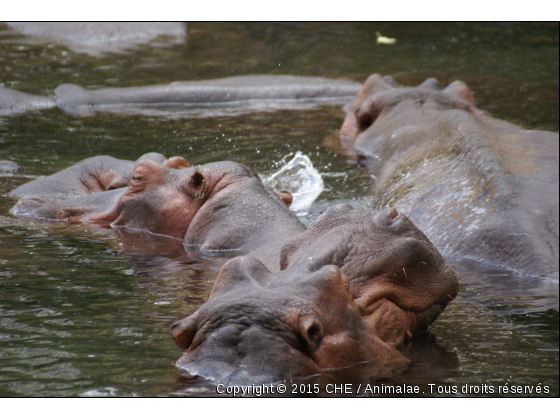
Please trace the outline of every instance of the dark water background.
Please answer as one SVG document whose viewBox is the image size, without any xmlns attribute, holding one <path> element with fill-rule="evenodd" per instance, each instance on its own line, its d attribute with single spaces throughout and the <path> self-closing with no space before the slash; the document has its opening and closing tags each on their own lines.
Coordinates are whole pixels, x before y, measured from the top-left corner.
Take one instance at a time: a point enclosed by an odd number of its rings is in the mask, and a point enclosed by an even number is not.
<svg viewBox="0 0 560 420">
<path fill-rule="evenodd" d="M 261 173 L 275 172 L 282 157 L 299 150 L 308 155 L 323 177 L 326 188 L 303 221 L 308 223 L 332 204 L 350 201 L 355 207 L 376 208 L 371 199 L 371 179 L 365 171 L 323 146 L 323 139 L 339 130 L 344 115 L 340 105 L 288 111 L 232 113 L 197 118 L 166 110 L 156 115 L 96 113 L 91 115 L 73 115 L 57 109 L 0 117 L 0 160 L 13 160 L 22 167 L 16 172 L 0 173 L 0 396 L 46 396 L 107 395 L 126 396 L 213 395 L 211 383 L 183 378 L 173 362 L 181 355 L 167 331 L 172 322 L 196 310 L 207 298 L 223 258 L 186 254 L 176 240 L 92 226 L 73 226 L 18 220 L 7 212 L 15 202 L 4 194 L 32 178 L 53 173 L 87 157 L 103 154 L 134 160 L 145 152 L 157 151 L 167 156 L 183 155 L 195 165 L 225 159 L 241 162 Z M 460 78 L 472 88 L 479 107 L 497 117 L 530 128 L 558 131 L 559 99 L 558 24 L 421 24 L 263 23 L 231 24 L 189 23 L 187 41 L 174 45 L 148 44 L 130 51 L 94 56 L 78 53 L 60 44 L 31 42 L 0 24 L 0 85 L 30 93 L 48 94 L 61 83 L 75 83 L 84 87 L 125 87 L 248 74 L 291 74 L 344 78 L 362 82 L 372 73 L 391 74 L 402 84 L 416 84 L 431 76 L 446 84 Z M 448 387 L 468 385 L 546 385 L 550 395 L 559 396 L 558 317 L 558 281 L 521 278 L 511 273 L 466 261 L 453 261 L 463 278 L 459 294 L 431 328 L 431 335 L 416 340 L 407 351 L 413 362 L 409 369 L 391 382 L 420 384 L 428 396 L 430 383 Z M 398 41 L 393 45 L 376 45 L 375 30 Z"/>
</svg>

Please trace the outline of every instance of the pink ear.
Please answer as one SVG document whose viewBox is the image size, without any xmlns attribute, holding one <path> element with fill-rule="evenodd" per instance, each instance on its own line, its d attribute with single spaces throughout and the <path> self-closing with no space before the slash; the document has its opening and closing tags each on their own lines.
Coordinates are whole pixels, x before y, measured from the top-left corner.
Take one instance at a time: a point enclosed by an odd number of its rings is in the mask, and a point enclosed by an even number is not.
<svg viewBox="0 0 560 420">
<path fill-rule="evenodd" d="M 356 102 L 364 100 L 371 95 L 394 88 L 391 84 L 387 83 L 381 75 L 377 74 L 372 74 L 374 75 L 369 76 L 358 94 L 357 100 Z"/>
<path fill-rule="evenodd" d="M 396 88 L 400 87 L 400 86 L 392 76 L 391 76 L 388 75 L 383 77 L 384 81 L 390 85 L 391 86 Z"/>
<path fill-rule="evenodd" d="M 288 207 L 292 204 L 293 200 L 293 196 L 291 192 L 283 190 L 281 191 L 275 191 L 276 193 Z"/>
<path fill-rule="evenodd" d="M 165 162 L 165 166 L 175 169 L 181 169 L 191 167 L 190 163 L 185 159 L 182 157 L 172 157 Z"/>
<path fill-rule="evenodd" d="M 418 87 L 434 89 L 439 90 L 441 90 L 443 87 L 436 78 L 428 78 L 420 85 Z"/>
<path fill-rule="evenodd" d="M 476 107 L 476 103 L 473 95 L 470 89 L 464 82 L 460 81 L 454 81 L 445 88 L 444 92 L 457 96 L 462 99 L 469 102 Z"/>
<path fill-rule="evenodd" d="M 346 140 L 347 143 L 349 139 L 350 140 L 355 140 L 359 133 L 358 128 L 358 124 L 355 112 L 348 112 L 346 116 L 340 131 L 340 135 L 342 139 Z"/>
</svg>

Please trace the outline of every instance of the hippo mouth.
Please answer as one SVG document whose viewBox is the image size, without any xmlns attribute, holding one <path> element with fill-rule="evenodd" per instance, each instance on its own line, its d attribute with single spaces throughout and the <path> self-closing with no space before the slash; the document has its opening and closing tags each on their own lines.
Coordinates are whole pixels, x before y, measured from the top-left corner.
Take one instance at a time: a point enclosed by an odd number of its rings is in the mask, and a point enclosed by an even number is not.
<svg viewBox="0 0 560 420">
<path fill-rule="evenodd" d="M 180 359 L 176 362 L 176 366 L 188 377 L 200 377 L 218 383 L 227 385 L 256 384 L 267 384 L 290 378 L 303 378 L 321 374 L 322 370 L 313 359 L 287 342 L 283 337 L 258 325 L 252 325 L 247 328 L 240 327 L 237 323 L 224 326 L 209 335 L 201 345 L 191 350 L 186 351 Z"/>
</svg>

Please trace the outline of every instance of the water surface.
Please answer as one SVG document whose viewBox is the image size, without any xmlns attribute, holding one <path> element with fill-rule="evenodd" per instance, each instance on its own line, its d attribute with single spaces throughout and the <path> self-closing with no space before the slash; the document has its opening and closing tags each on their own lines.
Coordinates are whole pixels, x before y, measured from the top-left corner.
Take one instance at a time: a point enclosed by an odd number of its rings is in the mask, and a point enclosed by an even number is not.
<svg viewBox="0 0 560 420">
<path fill-rule="evenodd" d="M 228 255 L 202 255 L 194 251 L 186 252 L 177 240 L 130 231 L 17 219 L 7 212 L 15 202 L 4 194 L 28 180 L 53 173 L 87 157 L 103 154 L 132 160 L 149 151 L 185 156 L 193 165 L 227 159 L 246 164 L 262 174 L 272 174 L 299 151 L 309 158 L 323 179 L 325 189 L 302 218 L 307 225 L 332 204 L 348 202 L 359 208 L 373 208 L 370 174 L 324 146 L 322 141 L 340 128 L 344 115 L 339 104 L 287 110 L 259 110 L 193 115 L 170 109 L 151 114 L 98 112 L 87 115 L 72 115 L 56 109 L 0 117 L 0 159 L 18 162 L 20 170 L 0 172 L 0 334 L 0 396 L 132 396 L 215 395 L 212 383 L 184 378 L 173 363 L 181 354 L 167 331 L 172 322 L 193 312 L 207 299 L 217 272 Z M 479 107 L 502 119 L 527 127 L 558 131 L 558 24 L 367 24 L 279 23 L 219 24 L 189 24 L 186 41 L 177 44 L 153 43 L 119 53 L 90 56 L 53 43 L 41 44 L 17 35 L 0 23 L 0 85 L 30 93 L 49 94 L 61 83 L 75 83 L 86 88 L 136 86 L 248 74 L 291 74 L 343 78 L 363 82 L 370 73 L 392 74 L 400 83 L 415 84 L 434 76 L 444 83 L 460 78 L 472 88 Z M 539 385 L 549 387 L 549 395 L 558 396 L 558 282 L 523 278 L 509 272 L 467 261 L 452 260 L 462 278 L 459 294 L 430 329 L 430 334 L 413 342 L 405 352 L 412 360 L 411 367 L 388 382 L 417 384 L 430 396 L 430 383 L 448 387 L 470 385 Z M 398 40 L 394 45 L 376 45 L 375 30 Z"/>
</svg>

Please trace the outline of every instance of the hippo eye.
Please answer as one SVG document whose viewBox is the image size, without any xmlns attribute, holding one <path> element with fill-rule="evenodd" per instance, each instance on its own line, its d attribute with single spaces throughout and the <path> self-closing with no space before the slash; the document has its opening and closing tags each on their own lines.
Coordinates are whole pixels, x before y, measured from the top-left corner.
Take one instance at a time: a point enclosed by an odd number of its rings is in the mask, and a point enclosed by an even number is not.
<svg viewBox="0 0 560 420">
<path fill-rule="evenodd" d="M 134 173 L 131 179 L 131 185 L 137 185 L 143 182 L 145 178 L 143 174 L 139 173 Z"/>
</svg>

